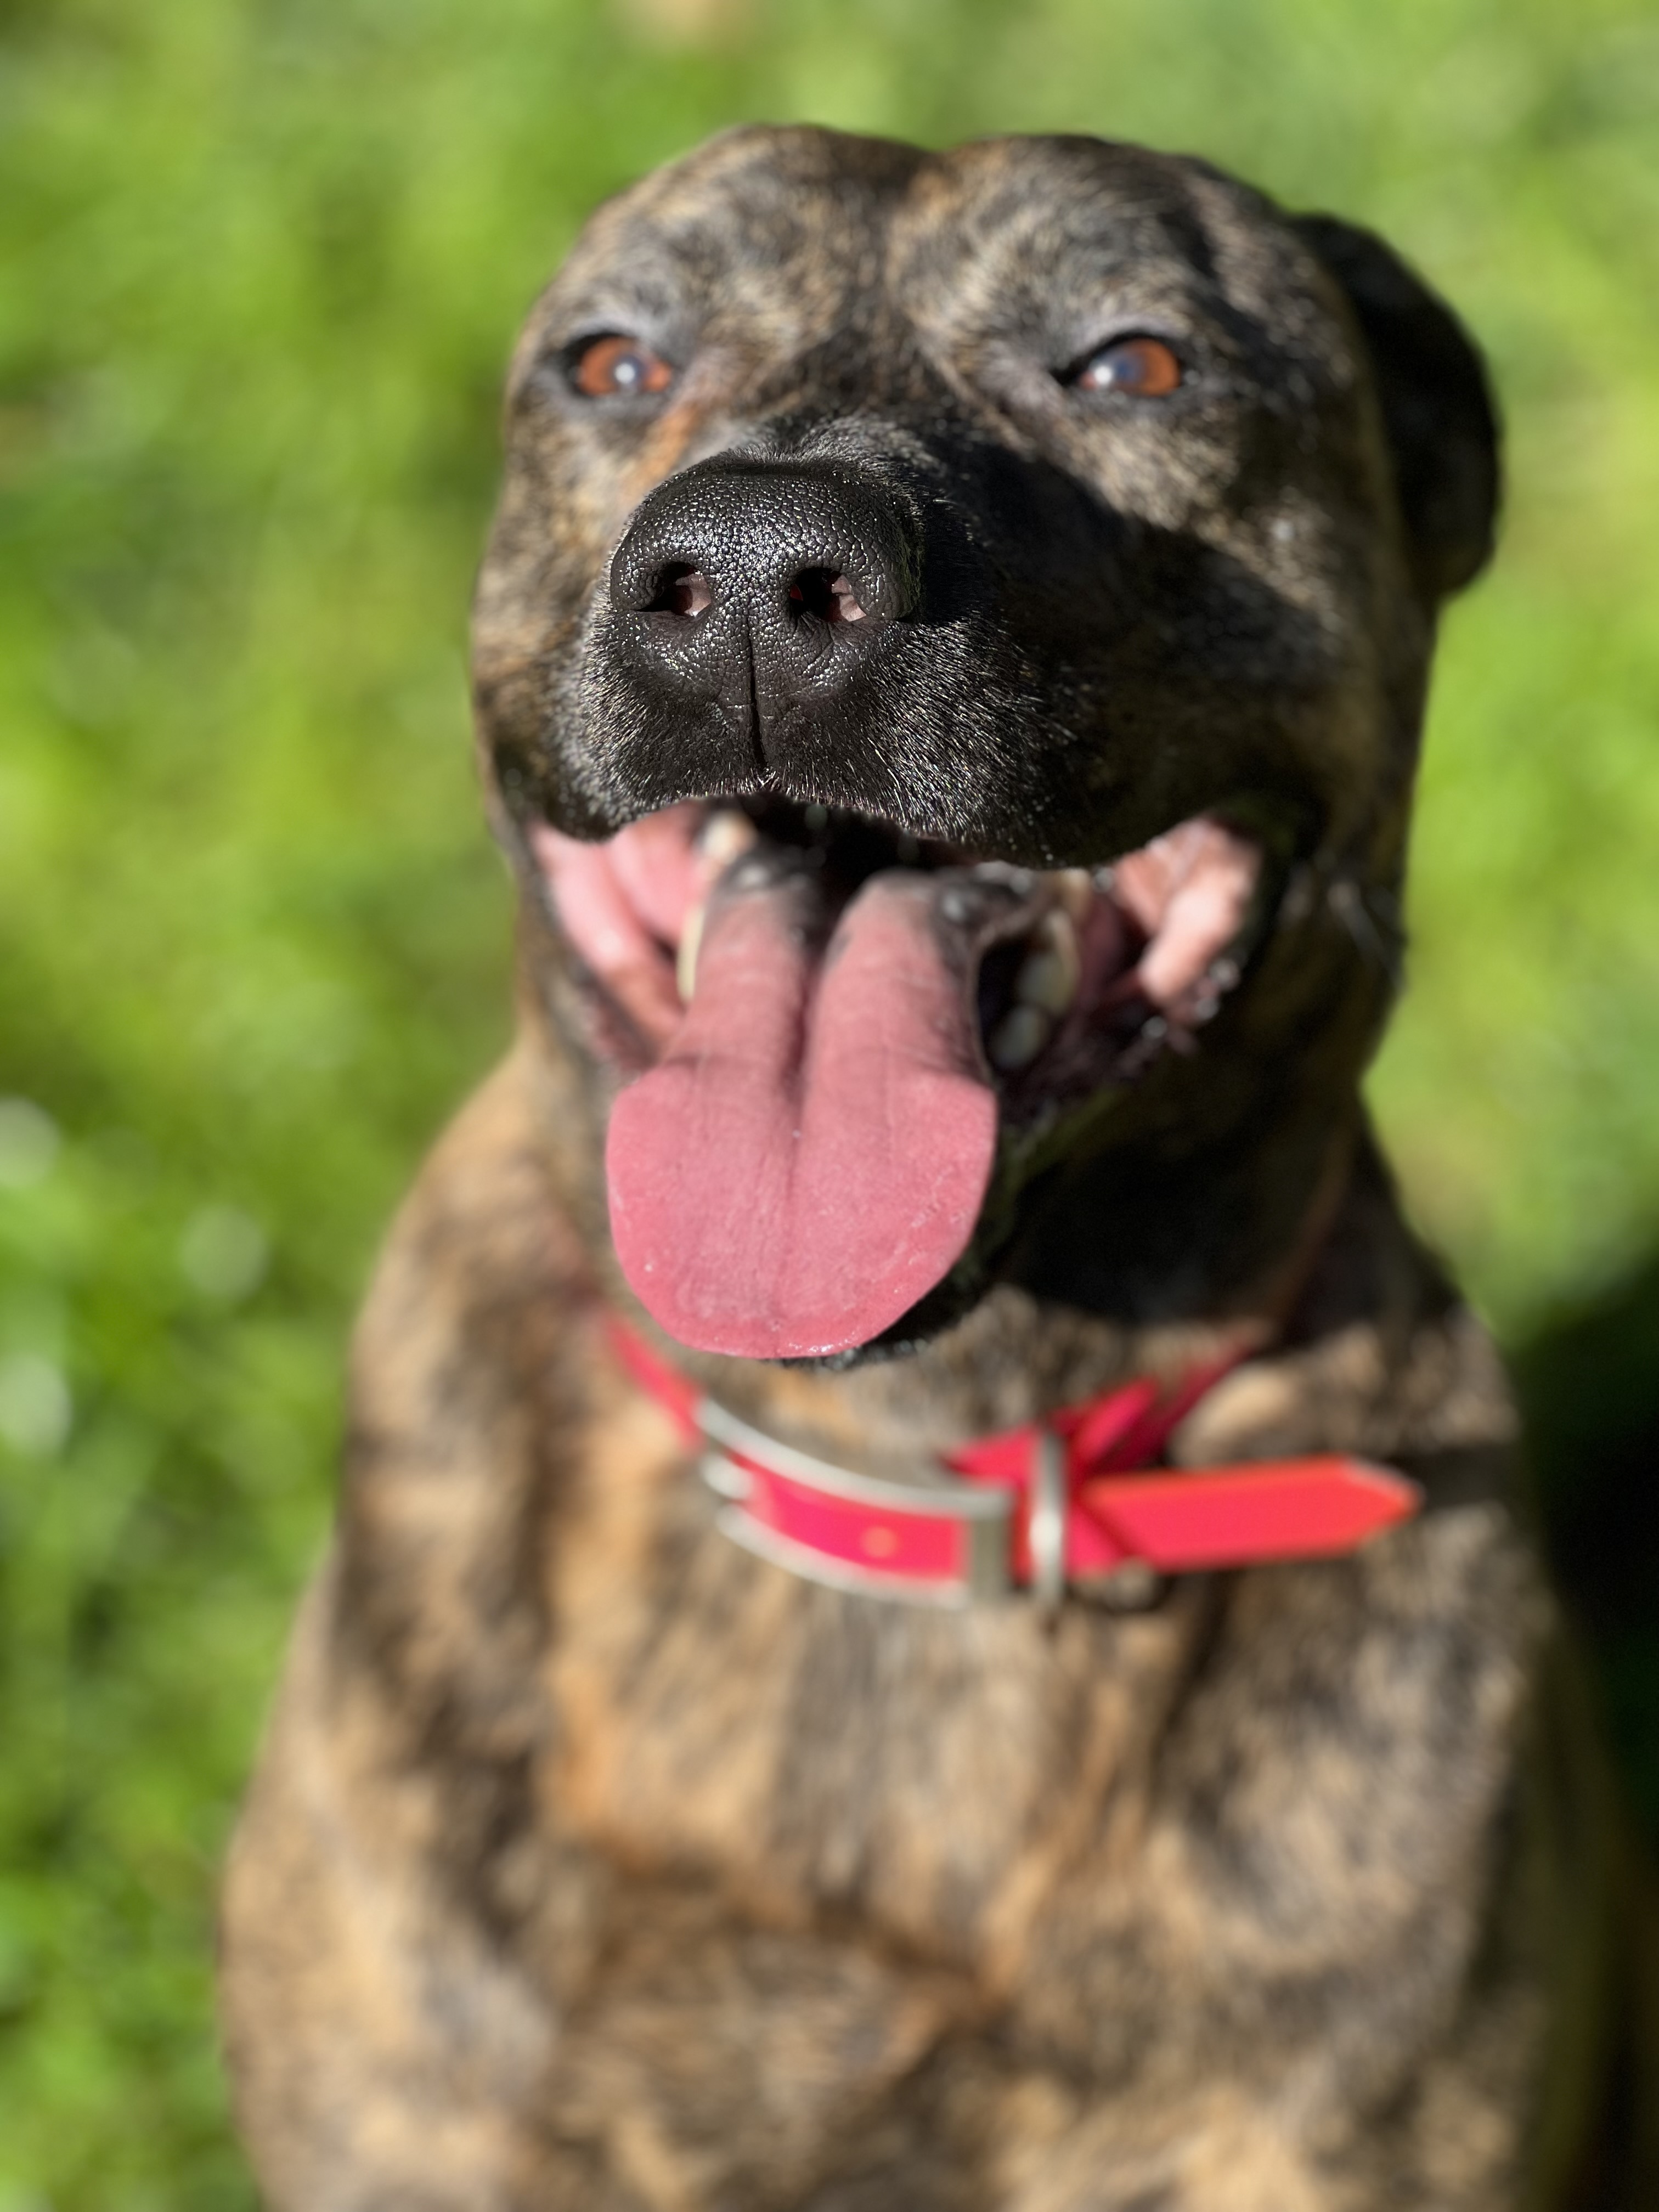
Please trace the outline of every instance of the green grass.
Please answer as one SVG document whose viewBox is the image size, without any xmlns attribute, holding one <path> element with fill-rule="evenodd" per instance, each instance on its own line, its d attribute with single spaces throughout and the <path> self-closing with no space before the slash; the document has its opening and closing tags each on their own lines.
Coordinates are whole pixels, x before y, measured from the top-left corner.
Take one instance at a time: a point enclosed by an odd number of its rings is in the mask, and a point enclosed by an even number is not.
<svg viewBox="0 0 1659 2212">
<path fill-rule="evenodd" d="M 495 472 L 495 393 L 515 323 L 592 199 L 731 119 L 802 117 L 939 141 L 998 128 L 1082 128 L 1205 151 L 1283 195 L 1376 222 L 1446 289 L 1490 350 L 1510 421 L 1511 503 L 1500 565 L 1448 623 L 1416 853 L 1413 987 L 1374 1090 L 1414 1206 L 1511 1340 L 1643 1261 L 1659 1230 L 1659 14 L 1628 0 L 847 0 L 817 9 L 715 0 L 0 0 L 0 1093 L 33 1103 L 0 1115 L 0 2212 L 216 2212 L 252 2201 L 227 2129 L 210 2022 L 213 1873 L 297 1584 L 326 1526 L 344 1333 L 381 1224 L 424 1143 L 507 1035 L 507 910 L 502 876 L 477 824 L 464 711 L 464 609 Z M 1626 1656 L 1621 1712 L 1651 1713 L 1652 1645 Z"/>
</svg>

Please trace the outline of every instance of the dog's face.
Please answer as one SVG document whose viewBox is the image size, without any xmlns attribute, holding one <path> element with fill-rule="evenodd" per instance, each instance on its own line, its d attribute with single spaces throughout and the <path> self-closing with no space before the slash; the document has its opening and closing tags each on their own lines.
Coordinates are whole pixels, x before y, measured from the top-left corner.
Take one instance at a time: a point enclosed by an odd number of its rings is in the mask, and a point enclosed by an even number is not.
<svg viewBox="0 0 1659 2212">
<path fill-rule="evenodd" d="M 1087 140 L 1009 140 L 939 155 L 815 131 L 730 135 L 601 209 L 530 320 L 508 392 L 508 474 L 476 610 L 477 700 L 503 830 L 529 889 L 543 995 L 583 1074 L 623 1272 L 670 1334 L 700 1349 L 764 1357 L 831 1357 L 911 1339 L 961 1312 L 1000 1273 L 1109 1306 L 1115 1285 L 1110 1193 L 1173 1219 L 1201 1160 L 1243 1155 L 1274 1121 L 1343 1115 L 1389 1000 L 1405 823 L 1435 606 L 1485 559 L 1496 492 L 1494 427 L 1477 358 L 1451 318 L 1375 239 L 1319 217 L 1297 222 L 1200 164 Z"/>
</svg>

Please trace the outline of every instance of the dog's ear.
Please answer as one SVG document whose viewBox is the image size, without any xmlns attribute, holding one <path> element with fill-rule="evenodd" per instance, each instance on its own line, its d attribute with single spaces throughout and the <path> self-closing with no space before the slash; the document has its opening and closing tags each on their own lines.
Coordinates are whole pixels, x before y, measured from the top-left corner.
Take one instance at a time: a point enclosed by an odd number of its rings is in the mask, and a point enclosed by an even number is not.
<svg viewBox="0 0 1659 2212">
<path fill-rule="evenodd" d="M 1437 599 L 1461 588 L 1476 574 L 1491 554 L 1499 493 L 1498 422 L 1480 351 L 1451 311 L 1378 236 L 1332 216 L 1312 215 L 1296 218 L 1294 227 L 1346 292 L 1365 341 L 1388 436 L 1417 580 L 1427 595 Z"/>
</svg>

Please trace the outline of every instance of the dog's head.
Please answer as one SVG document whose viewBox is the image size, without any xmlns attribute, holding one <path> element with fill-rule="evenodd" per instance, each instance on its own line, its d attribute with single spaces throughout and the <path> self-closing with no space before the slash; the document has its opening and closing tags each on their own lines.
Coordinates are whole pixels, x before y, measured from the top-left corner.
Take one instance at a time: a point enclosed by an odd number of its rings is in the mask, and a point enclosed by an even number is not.
<svg viewBox="0 0 1659 2212">
<path fill-rule="evenodd" d="M 1201 163 L 1083 139 L 1002 140 L 939 155 L 820 131 L 750 130 L 724 137 L 601 209 L 531 319 L 511 376 L 507 483 L 477 595 L 476 696 L 501 826 L 527 885 L 538 993 L 579 1069 L 592 1143 L 605 1143 L 611 1227 L 624 1274 L 669 1333 L 705 1351 L 822 1358 L 916 1338 L 1007 1276 L 1098 1309 L 1214 1295 L 1295 1229 L 1319 1141 L 1346 1117 L 1392 991 L 1406 820 L 1436 607 L 1487 555 L 1497 489 L 1495 424 L 1477 355 L 1446 308 L 1374 237 L 1323 217 L 1296 219 Z"/>
</svg>

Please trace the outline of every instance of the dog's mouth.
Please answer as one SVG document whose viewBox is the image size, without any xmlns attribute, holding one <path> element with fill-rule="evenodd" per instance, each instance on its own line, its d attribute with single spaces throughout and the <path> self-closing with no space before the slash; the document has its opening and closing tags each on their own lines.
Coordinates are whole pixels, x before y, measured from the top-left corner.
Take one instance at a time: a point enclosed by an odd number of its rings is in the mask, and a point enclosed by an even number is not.
<svg viewBox="0 0 1659 2212">
<path fill-rule="evenodd" d="M 613 1237 L 624 1275 L 667 1332 L 697 1349 L 755 1358 L 826 1358 L 872 1342 L 943 1281 L 969 1246 L 990 1187 L 1000 1140 L 1024 1144 L 1104 1087 L 1132 1082 L 1166 1051 L 1188 1051 L 1236 988 L 1263 915 L 1263 846 L 1215 815 L 1199 814 L 1104 867 L 1037 872 L 909 836 L 868 816 L 762 799 L 673 805 L 593 845 L 536 824 L 529 842 L 589 988 L 597 1048 L 629 1079 L 612 1109 L 606 1164 Z"/>
</svg>

